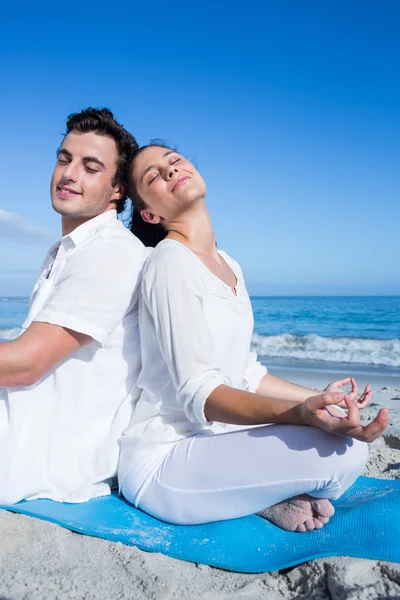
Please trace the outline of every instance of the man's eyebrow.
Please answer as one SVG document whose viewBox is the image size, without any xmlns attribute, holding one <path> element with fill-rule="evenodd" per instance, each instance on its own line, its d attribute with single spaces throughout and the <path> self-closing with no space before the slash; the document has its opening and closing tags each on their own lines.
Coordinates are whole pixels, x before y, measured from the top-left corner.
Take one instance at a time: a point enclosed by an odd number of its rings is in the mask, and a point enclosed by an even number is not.
<svg viewBox="0 0 400 600">
<path fill-rule="evenodd" d="M 72 158 L 72 154 L 67 150 L 64 148 L 59 148 L 57 151 L 57 157 L 61 154 L 63 154 L 67 156 L 68 158 Z"/>
<path fill-rule="evenodd" d="M 105 164 L 99 159 L 96 157 L 91 156 L 87 156 L 83 158 L 84 163 L 85 162 L 94 162 L 96 163 L 103 168 L 105 168 Z"/>
<path fill-rule="evenodd" d="M 155 168 L 155 165 L 150 165 L 150 166 L 146 168 L 141 177 L 141 182 L 142 182 L 145 175 L 153 168 Z M 177 152 L 174 150 L 169 150 L 161 156 L 164 158 L 169 155 Z"/>
<path fill-rule="evenodd" d="M 96 157 L 92 156 L 87 156 L 83 158 L 83 162 L 94 162 L 96 163 L 103 168 L 105 168 L 104 164 L 101 160 Z M 61 154 L 62 154 L 71 159 L 73 158 L 73 156 L 71 152 L 64 148 L 60 148 L 57 152 L 57 157 Z"/>
</svg>

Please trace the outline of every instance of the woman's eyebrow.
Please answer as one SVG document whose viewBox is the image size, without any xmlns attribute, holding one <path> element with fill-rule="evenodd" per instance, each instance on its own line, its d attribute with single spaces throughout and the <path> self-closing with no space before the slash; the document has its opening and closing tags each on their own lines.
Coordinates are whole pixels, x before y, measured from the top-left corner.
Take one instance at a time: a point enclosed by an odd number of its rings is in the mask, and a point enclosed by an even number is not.
<svg viewBox="0 0 400 600">
<path fill-rule="evenodd" d="M 142 182 L 144 177 L 151 169 L 156 168 L 155 165 L 151 165 L 147 167 L 142 174 L 141 179 L 140 181 Z M 164 158 L 173 153 L 177 153 L 176 152 L 175 150 L 169 150 L 161 156 Z"/>
</svg>

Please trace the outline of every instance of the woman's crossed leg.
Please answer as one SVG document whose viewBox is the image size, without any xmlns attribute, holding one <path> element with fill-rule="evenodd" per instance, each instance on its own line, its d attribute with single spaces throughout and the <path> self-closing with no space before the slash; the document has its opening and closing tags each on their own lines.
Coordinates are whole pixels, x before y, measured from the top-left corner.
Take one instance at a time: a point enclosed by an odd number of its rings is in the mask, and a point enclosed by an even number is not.
<svg viewBox="0 0 400 600">
<path fill-rule="evenodd" d="M 241 517 L 254 513 L 259 513 L 279 526 L 294 531 L 303 531 L 322 527 L 333 513 L 333 508 L 327 499 L 336 499 L 341 496 L 362 472 L 368 457 L 368 444 L 351 438 L 337 436 L 313 427 L 294 425 L 267 425 L 247 428 L 242 427 L 226 433 L 216 434 L 208 430 L 201 434 L 187 438 L 178 443 L 168 455 L 142 492 L 138 504 L 141 509 L 164 521 L 179 524 L 196 524 Z M 122 492 L 129 502 L 133 497 L 127 474 L 122 486 Z"/>
</svg>

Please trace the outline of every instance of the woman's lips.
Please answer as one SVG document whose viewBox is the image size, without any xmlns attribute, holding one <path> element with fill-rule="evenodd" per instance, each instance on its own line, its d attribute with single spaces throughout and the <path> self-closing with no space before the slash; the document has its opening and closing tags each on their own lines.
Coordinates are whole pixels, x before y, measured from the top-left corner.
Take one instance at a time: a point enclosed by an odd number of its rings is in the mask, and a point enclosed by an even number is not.
<svg viewBox="0 0 400 600">
<path fill-rule="evenodd" d="M 178 187 L 185 184 L 187 180 L 191 179 L 187 176 L 185 176 L 178 179 L 173 186 L 172 191 L 172 192 Z"/>
</svg>

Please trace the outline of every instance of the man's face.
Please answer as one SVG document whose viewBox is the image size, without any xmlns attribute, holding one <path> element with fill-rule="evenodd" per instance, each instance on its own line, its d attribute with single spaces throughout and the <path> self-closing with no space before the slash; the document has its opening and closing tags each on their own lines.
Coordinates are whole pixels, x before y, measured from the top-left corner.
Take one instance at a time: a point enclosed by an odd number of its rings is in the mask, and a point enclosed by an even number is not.
<svg viewBox="0 0 400 600">
<path fill-rule="evenodd" d="M 71 132 L 64 139 L 57 156 L 57 161 L 51 181 L 51 196 L 53 209 L 63 216 L 63 220 L 83 222 L 100 214 L 111 208 L 115 208 L 115 204 L 122 196 L 120 185 L 113 186 L 112 182 L 116 172 L 117 162 L 117 149 L 114 139 L 91 132 L 80 134 Z"/>
</svg>

